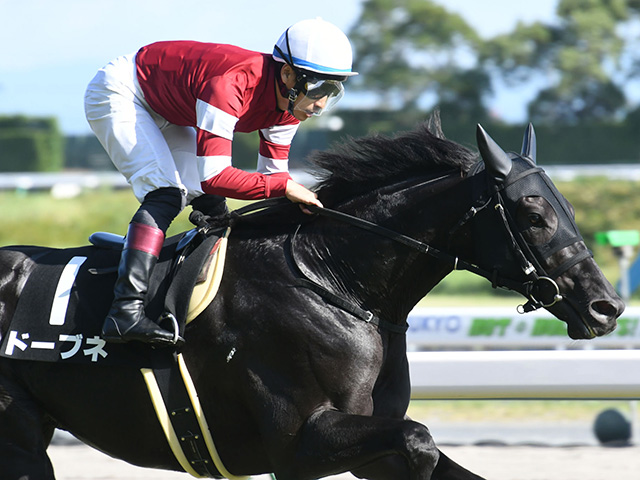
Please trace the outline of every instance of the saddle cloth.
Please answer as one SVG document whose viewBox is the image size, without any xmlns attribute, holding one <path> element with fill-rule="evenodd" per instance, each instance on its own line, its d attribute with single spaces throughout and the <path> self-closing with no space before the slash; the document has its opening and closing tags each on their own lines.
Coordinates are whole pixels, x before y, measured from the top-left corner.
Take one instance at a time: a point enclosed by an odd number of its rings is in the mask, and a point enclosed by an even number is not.
<svg viewBox="0 0 640 480">
<path fill-rule="evenodd" d="M 137 342 L 129 344 L 106 343 L 100 336 L 102 324 L 111 305 L 121 250 L 113 243 L 110 248 L 98 247 L 94 245 L 68 249 L 43 249 L 31 259 L 36 263 L 22 290 L 14 315 L 0 346 L 0 356 L 16 359 L 60 362 L 152 366 L 161 366 L 171 362 L 171 356 L 161 349 L 153 349 Z M 178 321 L 182 335 L 186 323 L 196 318 L 214 298 L 221 280 L 229 229 L 203 235 L 193 231 L 171 237 L 166 240 L 150 282 L 146 308 L 147 316 L 153 319 L 170 312 Z"/>
<path fill-rule="evenodd" d="M 97 236 L 95 240 L 96 245 L 64 250 L 42 249 L 32 259 L 36 264 L 23 287 L 14 316 L 0 347 L 0 356 L 16 359 L 55 362 L 91 363 L 105 365 L 134 365 L 139 368 L 161 427 L 172 451 L 184 471 L 198 478 L 217 478 L 221 475 L 231 480 L 246 480 L 250 477 L 235 476 L 226 469 L 217 451 L 193 382 L 181 353 L 165 348 L 157 349 L 145 348 L 140 344 L 112 344 L 100 339 L 100 329 L 113 297 L 113 288 L 123 240 L 114 236 Z M 182 332 L 186 324 L 196 319 L 214 298 L 221 282 L 230 228 L 220 234 L 209 234 L 202 239 L 190 232 L 167 239 L 151 279 L 146 312 L 151 319 L 167 311 L 177 318 Z"/>
</svg>

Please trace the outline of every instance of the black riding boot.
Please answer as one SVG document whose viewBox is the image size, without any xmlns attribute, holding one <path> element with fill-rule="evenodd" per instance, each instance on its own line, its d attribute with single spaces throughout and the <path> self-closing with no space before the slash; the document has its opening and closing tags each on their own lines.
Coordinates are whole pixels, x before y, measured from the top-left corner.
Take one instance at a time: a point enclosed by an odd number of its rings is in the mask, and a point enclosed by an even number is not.
<svg viewBox="0 0 640 480">
<path fill-rule="evenodd" d="M 118 276 L 114 289 L 115 298 L 102 327 L 102 336 L 106 341 L 116 343 L 123 343 L 131 341 L 138 341 L 154 345 L 174 345 L 174 334 L 161 328 L 154 322 L 145 316 L 144 305 L 144 300 L 148 291 L 149 280 L 158 258 L 164 235 L 160 229 L 137 223 L 131 223 L 126 238 L 118 269 Z"/>
</svg>

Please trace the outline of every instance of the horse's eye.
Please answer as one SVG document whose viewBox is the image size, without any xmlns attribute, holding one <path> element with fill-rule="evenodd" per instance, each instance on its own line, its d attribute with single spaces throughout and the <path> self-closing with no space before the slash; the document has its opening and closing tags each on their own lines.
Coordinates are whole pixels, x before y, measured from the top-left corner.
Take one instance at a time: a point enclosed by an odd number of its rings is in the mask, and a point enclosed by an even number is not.
<svg viewBox="0 0 640 480">
<path fill-rule="evenodd" d="M 544 226 L 544 222 L 542 217 L 540 214 L 534 213 L 530 213 L 529 215 L 528 213 L 528 218 L 530 225 L 536 227 L 540 227 Z"/>
</svg>

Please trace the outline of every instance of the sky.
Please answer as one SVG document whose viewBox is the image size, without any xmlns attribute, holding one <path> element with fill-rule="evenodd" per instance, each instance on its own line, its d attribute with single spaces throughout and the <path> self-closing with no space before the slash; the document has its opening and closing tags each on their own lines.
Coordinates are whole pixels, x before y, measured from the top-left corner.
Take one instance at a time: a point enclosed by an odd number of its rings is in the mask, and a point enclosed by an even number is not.
<svg viewBox="0 0 640 480">
<path fill-rule="evenodd" d="M 156 41 L 184 39 L 233 44 L 252 50 L 270 52 L 274 43 L 285 29 L 296 21 L 319 16 L 348 32 L 358 18 L 362 7 L 362 0 L 324 0 L 312 2 L 297 2 L 278 0 L 95 0 L 0 0 L 0 115 L 56 116 L 64 133 L 74 135 L 91 133 L 84 116 L 83 97 L 86 86 L 99 68 L 118 56 L 134 52 L 142 46 Z M 510 31 L 517 22 L 553 21 L 557 0 L 536 0 L 534 8 L 532 1 L 512 0 L 437 0 L 446 8 L 463 16 L 481 35 L 488 37 Z M 534 92 L 501 91 L 491 102 L 491 109 L 507 121 L 524 121 L 526 103 Z M 343 104 L 348 105 L 348 91 Z"/>
</svg>

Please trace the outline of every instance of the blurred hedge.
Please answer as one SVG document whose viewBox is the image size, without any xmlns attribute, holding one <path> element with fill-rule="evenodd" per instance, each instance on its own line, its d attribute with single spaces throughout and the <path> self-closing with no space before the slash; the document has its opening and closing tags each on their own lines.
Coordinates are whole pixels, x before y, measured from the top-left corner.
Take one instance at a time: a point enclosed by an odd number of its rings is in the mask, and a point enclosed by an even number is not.
<svg viewBox="0 0 640 480">
<path fill-rule="evenodd" d="M 0 117 L 0 171 L 7 172 L 49 172 L 62 170 L 65 161 L 64 148 L 64 138 L 58 127 L 57 119 L 53 118 L 34 118 L 23 116 L 14 116 L 10 117 Z"/>
</svg>

